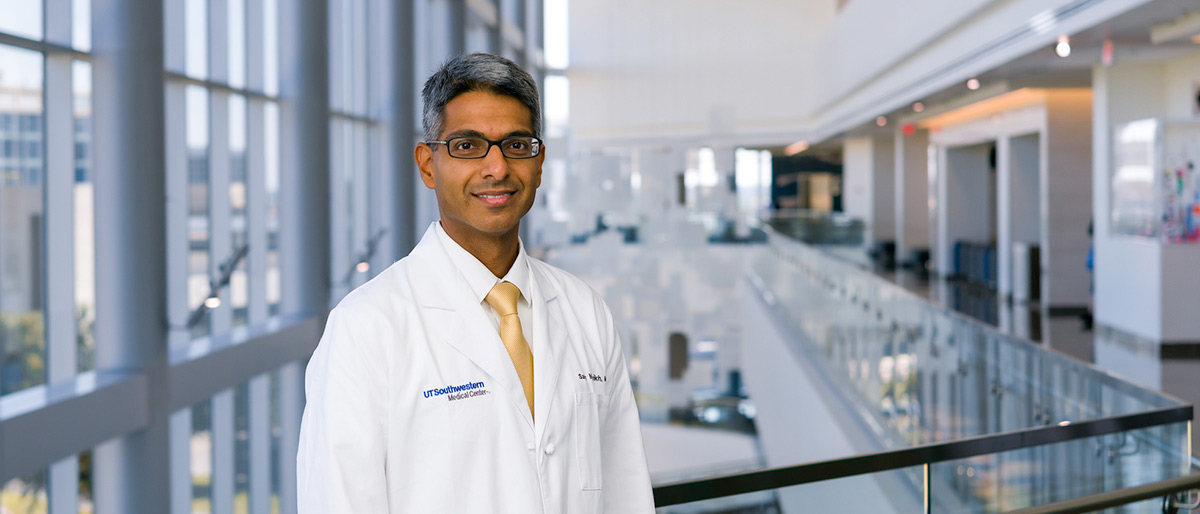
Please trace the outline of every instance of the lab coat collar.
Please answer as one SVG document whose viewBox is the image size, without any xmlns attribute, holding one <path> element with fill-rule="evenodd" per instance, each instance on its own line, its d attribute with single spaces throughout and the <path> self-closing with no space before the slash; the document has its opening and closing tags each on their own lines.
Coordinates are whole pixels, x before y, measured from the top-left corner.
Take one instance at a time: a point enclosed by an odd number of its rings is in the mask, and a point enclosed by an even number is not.
<svg viewBox="0 0 1200 514">
<path fill-rule="evenodd" d="M 507 273 L 503 278 L 498 278 L 477 258 L 466 250 L 447 234 L 439 221 L 434 223 L 433 227 L 439 241 L 451 260 L 465 278 L 473 295 L 478 302 L 482 303 L 487 295 L 496 284 L 502 281 L 508 281 L 517 286 L 526 302 L 532 306 L 532 292 L 530 288 L 530 275 L 527 255 L 522 242 L 518 238 L 519 248 L 517 257 Z"/>
<path fill-rule="evenodd" d="M 450 262 L 448 253 L 438 239 L 434 221 L 411 253 L 412 265 L 408 267 L 408 278 L 417 299 L 427 316 L 432 331 L 440 333 L 443 341 L 456 349 L 486 372 L 508 399 L 513 407 L 522 412 L 531 430 L 535 427 L 520 381 L 499 336 L 488 320 L 479 300 L 474 297 L 465 277 Z M 559 289 L 555 281 L 539 266 L 527 258 L 529 298 L 541 298 L 532 303 L 534 339 L 545 343 L 534 345 L 535 406 L 538 419 L 547 420 L 561 369 L 562 347 L 566 342 L 566 332 L 557 299 Z M 536 437 L 541 440 L 544 424 L 537 423 Z"/>
</svg>

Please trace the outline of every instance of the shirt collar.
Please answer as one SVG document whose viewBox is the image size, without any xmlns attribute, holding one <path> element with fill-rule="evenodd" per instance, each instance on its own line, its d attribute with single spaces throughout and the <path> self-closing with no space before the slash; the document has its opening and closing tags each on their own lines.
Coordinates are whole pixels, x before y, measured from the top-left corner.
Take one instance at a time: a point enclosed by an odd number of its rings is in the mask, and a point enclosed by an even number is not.
<svg viewBox="0 0 1200 514">
<path fill-rule="evenodd" d="M 530 274 L 525 248 L 518 238 L 519 248 L 517 257 L 507 274 L 502 278 L 498 278 L 478 259 L 463 248 L 446 233 L 439 220 L 435 225 L 435 232 L 441 244 L 450 258 L 451 262 L 465 278 L 474 298 L 479 302 L 483 302 L 486 296 L 495 285 L 502 281 L 512 282 L 521 292 L 521 296 L 529 303 L 530 285 Z"/>
</svg>

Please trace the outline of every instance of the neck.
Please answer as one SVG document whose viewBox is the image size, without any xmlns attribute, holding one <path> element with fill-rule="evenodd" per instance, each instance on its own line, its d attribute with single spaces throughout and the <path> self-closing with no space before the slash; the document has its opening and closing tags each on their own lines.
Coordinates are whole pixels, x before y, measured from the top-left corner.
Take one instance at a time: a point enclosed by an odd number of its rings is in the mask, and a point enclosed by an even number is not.
<svg viewBox="0 0 1200 514">
<path fill-rule="evenodd" d="M 498 278 L 504 277 L 514 264 L 519 252 L 519 235 L 516 227 L 506 233 L 497 235 L 477 233 L 469 235 L 457 234 L 445 224 L 441 224 L 443 229 L 449 237 L 482 263 Z"/>
</svg>

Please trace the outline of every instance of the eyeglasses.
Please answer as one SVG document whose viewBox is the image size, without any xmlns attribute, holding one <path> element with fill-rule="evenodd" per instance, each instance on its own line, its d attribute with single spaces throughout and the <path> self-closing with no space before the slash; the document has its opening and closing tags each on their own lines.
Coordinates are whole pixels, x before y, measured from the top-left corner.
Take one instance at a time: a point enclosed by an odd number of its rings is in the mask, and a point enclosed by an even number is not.
<svg viewBox="0 0 1200 514">
<path fill-rule="evenodd" d="M 540 154 L 542 142 L 539 138 L 525 136 L 513 136 L 498 141 L 494 141 L 479 137 L 457 137 L 442 141 L 425 141 L 426 144 L 445 144 L 451 157 L 463 159 L 477 159 L 485 157 L 493 145 L 499 146 L 504 157 L 512 159 L 526 159 L 535 157 Z"/>
</svg>

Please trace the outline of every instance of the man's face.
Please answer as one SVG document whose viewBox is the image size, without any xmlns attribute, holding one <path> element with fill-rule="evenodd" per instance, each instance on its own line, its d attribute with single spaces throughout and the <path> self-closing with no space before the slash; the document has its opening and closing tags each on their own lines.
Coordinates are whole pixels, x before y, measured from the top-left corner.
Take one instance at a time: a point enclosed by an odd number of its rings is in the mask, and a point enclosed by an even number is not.
<svg viewBox="0 0 1200 514">
<path fill-rule="evenodd" d="M 544 151 L 532 159 L 511 159 L 504 157 L 499 146 L 493 146 L 482 159 L 464 159 L 451 157 L 443 144 L 429 145 L 422 143 L 417 145 L 414 153 L 424 185 L 435 190 L 443 227 L 456 240 L 463 238 L 515 236 L 521 218 L 532 206 L 540 180 Z M 445 107 L 445 125 L 439 139 L 446 140 L 456 137 L 476 136 L 498 141 L 511 136 L 533 136 L 530 111 L 515 98 L 485 92 L 475 91 L 462 94 L 451 100 Z"/>
</svg>

